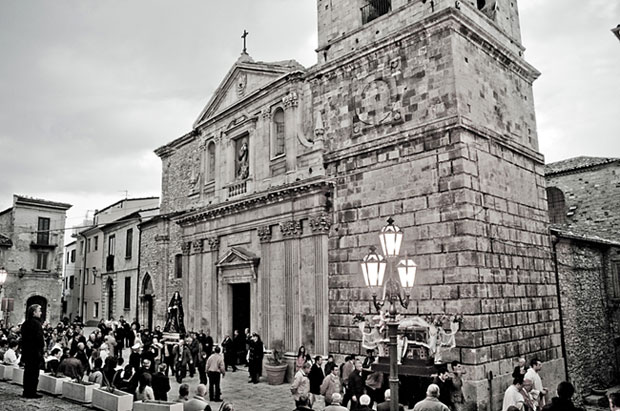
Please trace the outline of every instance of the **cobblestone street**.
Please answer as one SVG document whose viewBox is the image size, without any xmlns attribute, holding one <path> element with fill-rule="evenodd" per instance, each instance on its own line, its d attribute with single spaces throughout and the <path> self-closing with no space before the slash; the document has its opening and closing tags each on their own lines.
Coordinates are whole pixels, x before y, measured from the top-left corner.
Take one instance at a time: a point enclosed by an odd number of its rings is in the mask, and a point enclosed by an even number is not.
<svg viewBox="0 0 620 411">
<path fill-rule="evenodd" d="M 247 382 L 248 378 L 247 369 L 241 367 L 237 372 L 233 373 L 229 371 L 223 379 L 221 386 L 223 399 L 234 404 L 237 411 L 253 410 L 276 411 L 289 411 L 295 408 L 289 389 L 290 382 L 279 386 L 271 386 L 267 384 L 266 377 L 261 378 L 260 384 L 251 384 Z M 5 381 L 0 383 L 0 410 L 20 411 L 25 410 L 77 410 L 92 409 L 59 398 L 44 394 L 43 398 L 34 400 L 26 400 L 21 397 L 22 387 Z M 168 399 L 177 400 L 179 383 L 170 378 L 171 388 Z M 197 375 L 192 378 L 185 378 L 183 382 L 188 383 L 192 391 L 199 382 Z M 221 402 L 210 403 L 213 411 L 218 411 Z M 324 405 L 320 398 L 315 405 L 315 409 L 322 409 Z"/>
</svg>

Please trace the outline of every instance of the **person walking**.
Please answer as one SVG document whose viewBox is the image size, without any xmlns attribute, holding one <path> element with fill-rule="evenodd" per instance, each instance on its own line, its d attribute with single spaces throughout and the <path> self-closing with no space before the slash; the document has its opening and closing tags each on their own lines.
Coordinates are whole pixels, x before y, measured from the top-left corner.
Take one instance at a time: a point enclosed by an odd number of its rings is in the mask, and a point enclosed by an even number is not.
<svg viewBox="0 0 620 411">
<path fill-rule="evenodd" d="M 166 364 L 160 364 L 158 368 L 158 372 L 154 374 L 152 380 L 152 384 L 155 400 L 163 401 L 167 401 L 167 394 L 170 390 L 170 384 L 169 379 L 167 375 L 167 368 Z"/>
<path fill-rule="evenodd" d="M 253 333 L 250 339 L 248 355 L 248 365 L 250 378 L 250 382 L 257 384 L 262 373 L 262 364 L 264 353 L 264 347 L 259 335 L 257 333 Z"/>
<path fill-rule="evenodd" d="M 319 355 L 317 355 L 309 373 L 310 387 L 310 392 L 315 395 L 321 395 L 321 385 L 325 377 L 322 367 L 321 368 L 322 362 L 322 357 Z"/>
<path fill-rule="evenodd" d="M 325 396 L 325 405 L 331 405 L 333 396 L 335 393 L 342 394 L 342 384 L 340 379 L 338 375 L 339 371 L 338 367 L 332 367 L 330 373 L 324 379 L 320 387 L 320 394 Z M 342 399 L 342 396 L 340 394 L 340 400 L 338 404 L 339 406 Z"/>
<path fill-rule="evenodd" d="M 221 344 L 222 349 L 223 351 L 226 371 L 229 365 L 232 369 L 232 373 L 237 371 L 236 362 L 236 352 L 233 340 L 231 339 L 229 335 L 226 335 L 224 339 Z"/>
<path fill-rule="evenodd" d="M 225 376 L 226 368 L 223 357 L 220 353 L 220 347 L 214 347 L 214 353 L 208 358 L 206 366 L 209 383 L 209 397 L 210 401 L 221 401 L 220 378 Z"/>
<path fill-rule="evenodd" d="M 295 405 L 298 407 L 303 405 L 301 399 L 304 398 L 308 398 L 310 401 L 310 407 L 313 402 L 312 394 L 310 392 L 310 382 L 308 377 L 309 371 L 310 373 L 311 364 L 307 362 L 299 369 L 295 375 L 294 380 L 290 388 L 292 394 L 295 401 Z"/>
<path fill-rule="evenodd" d="M 135 400 L 144 402 L 149 401 L 154 401 L 155 399 L 154 393 L 153 389 L 151 385 L 152 383 L 152 377 L 150 373 L 146 372 L 139 376 L 139 385 L 136 389 L 134 396 Z"/>
<path fill-rule="evenodd" d="M 22 360 L 25 364 L 24 370 L 23 387 L 23 398 L 40 398 L 43 396 L 37 393 L 40 366 L 44 359 L 44 350 L 45 344 L 43 331 L 40 319 L 42 314 L 41 305 L 35 304 L 28 307 L 27 312 L 26 321 L 22 324 L 21 329 L 22 340 L 21 341 L 21 356 Z"/>
</svg>

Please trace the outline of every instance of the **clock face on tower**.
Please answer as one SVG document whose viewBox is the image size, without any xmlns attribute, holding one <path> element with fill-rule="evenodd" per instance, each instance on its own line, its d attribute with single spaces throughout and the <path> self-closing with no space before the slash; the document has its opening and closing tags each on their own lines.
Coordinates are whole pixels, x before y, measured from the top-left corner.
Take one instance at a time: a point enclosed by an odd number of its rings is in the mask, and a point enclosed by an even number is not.
<svg viewBox="0 0 620 411">
<path fill-rule="evenodd" d="M 382 79 L 375 79 L 362 88 L 356 99 L 356 113 L 359 120 L 363 123 L 369 125 L 378 125 L 389 120 L 392 113 L 391 91 L 389 83 Z"/>
</svg>

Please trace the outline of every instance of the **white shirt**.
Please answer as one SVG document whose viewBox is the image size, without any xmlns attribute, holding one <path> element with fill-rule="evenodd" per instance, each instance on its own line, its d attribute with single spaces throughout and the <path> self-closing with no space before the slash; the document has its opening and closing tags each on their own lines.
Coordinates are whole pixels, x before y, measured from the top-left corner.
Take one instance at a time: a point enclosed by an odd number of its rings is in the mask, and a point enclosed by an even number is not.
<svg viewBox="0 0 620 411">
<path fill-rule="evenodd" d="M 538 390 L 536 391 L 542 392 L 543 390 L 543 386 L 541 378 L 538 372 L 536 372 L 533 368 L 529 368 L 524 377 L 524 379 L 527 379 L 532 381 L 533 385 L 533 389 Z"/>
<path fill-rule="evenodd" d="M 520 410 L 522 410 L 524 405 L 524 399 L 522 395 L 514 384 L 509 386 L 505 392 L 503 402 L 502 411 L 506 411 L 510 406 L 516 406 Z"/>
<path fill-rule="evenodd" d="M 4 356 L 3 363 L 6 365 L 18 366 L 19 362 L 18 358 L 16 354 L 15 350 L 9 348 L 5 353 Z"/>
</svg>

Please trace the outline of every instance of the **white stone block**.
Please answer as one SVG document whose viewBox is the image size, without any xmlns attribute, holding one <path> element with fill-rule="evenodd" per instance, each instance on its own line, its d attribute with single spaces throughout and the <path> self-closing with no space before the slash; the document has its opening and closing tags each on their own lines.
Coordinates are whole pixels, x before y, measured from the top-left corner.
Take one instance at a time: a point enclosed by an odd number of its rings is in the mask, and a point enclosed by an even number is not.
<svg viewBox="0 0 620 411">
<path fill-rule="evenodd" d="M 70 377 L 56 377 L 50 374 L 41 374 L 39 378 L 38 390 L 44 392 L 48 393 L 52 395 L 62 395 L 62 387 L 64 382 L 70 381 Z"/>
<path fill-rule="evenodd" d="M 105 388 L 95 388 L 92 393 L 92 407 L 100 410 L 109 411 L 131 411 L 133 407 L 133 395 L 119 390 L 114 390 L 114 392 L 110 392 Z"/>
<path fill-rule="evenodd" d="M 152 401 L 146 402 L 138 401 L 134 403 L 133 410 L 136 411 L 183 411 L 183 403 L 177 403 L 157 401 Z"/>
<path fill-rule="evenodd" d="M 92 403 L 92 395 L 94 388 L 98 388 L 99 384 L 86 383 L 82 382 L 78 383 L 73 381 L 68 381 L 62 384 L 62 397 L 70 400 L 81 403 Z"/>
</svg>

